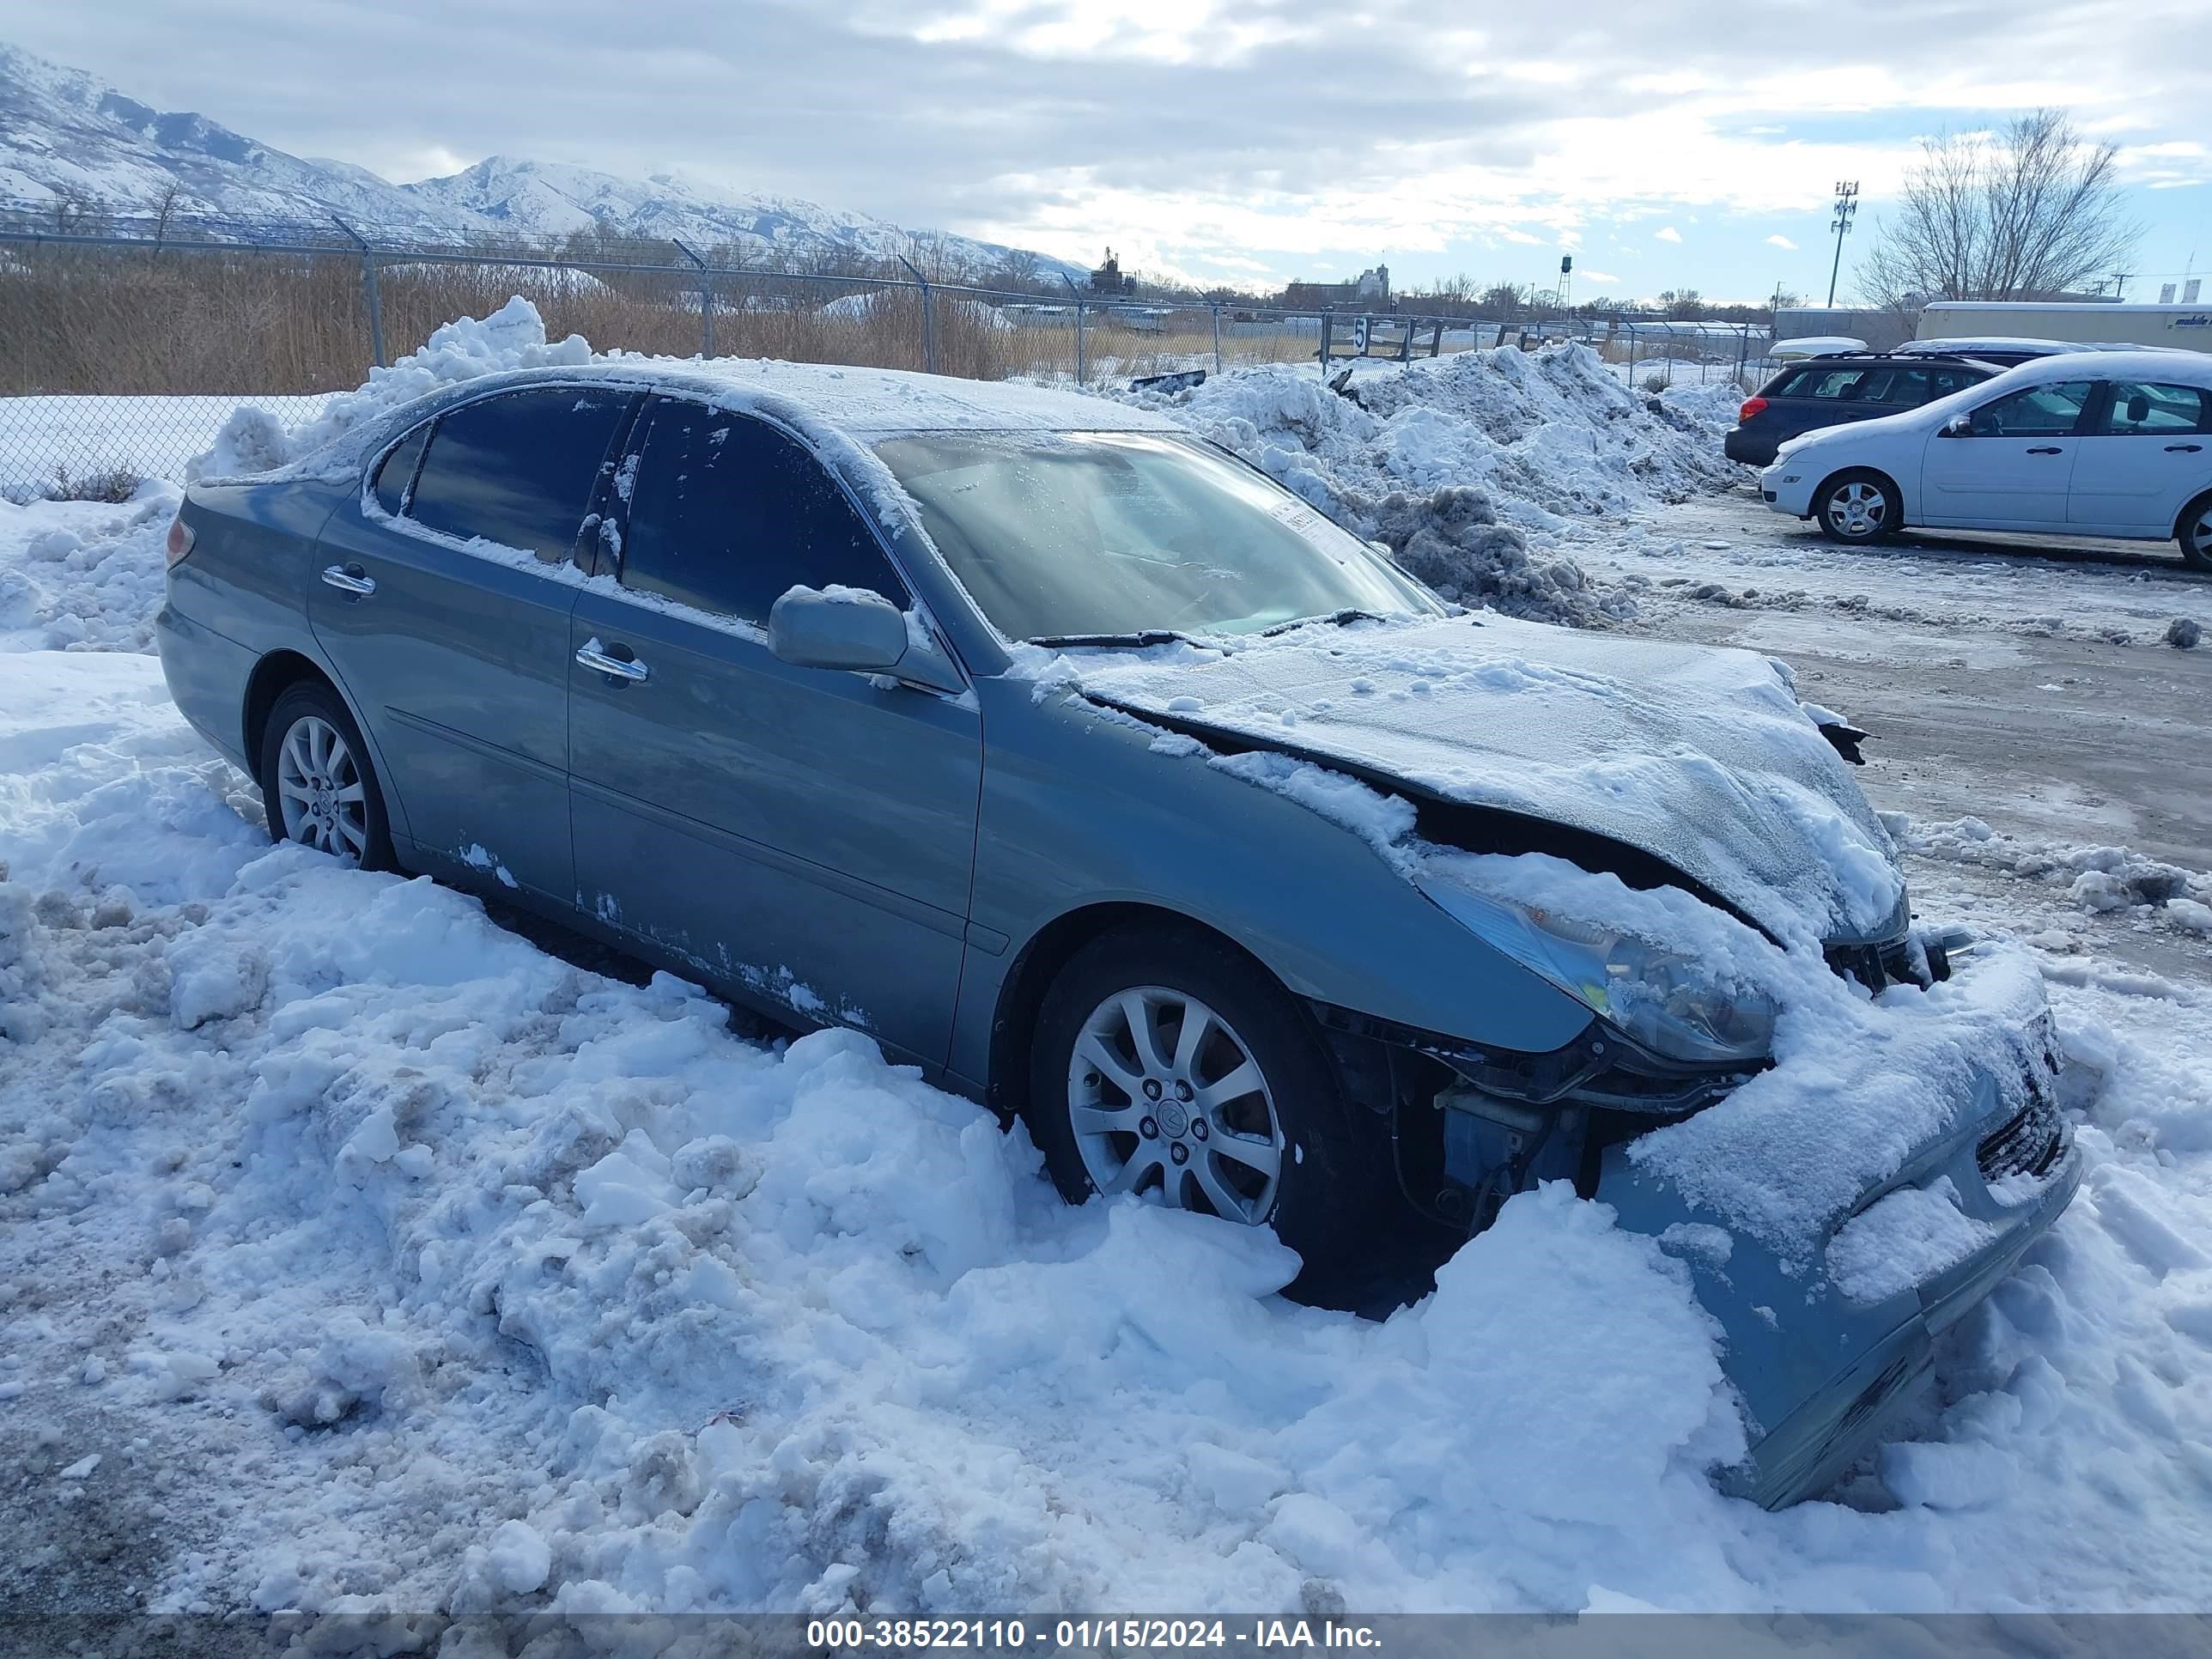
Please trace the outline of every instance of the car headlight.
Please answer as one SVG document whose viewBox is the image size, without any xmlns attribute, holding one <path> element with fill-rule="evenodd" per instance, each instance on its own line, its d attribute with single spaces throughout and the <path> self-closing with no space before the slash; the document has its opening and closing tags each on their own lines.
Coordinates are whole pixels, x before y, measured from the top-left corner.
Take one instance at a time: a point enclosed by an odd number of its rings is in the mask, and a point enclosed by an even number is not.
<svg viewBox="0 0 2212 1659">
<path fill-rule="evenodd" d="M 1475 891 L 1449 880 L 1422 877 L 1416 883 L 1426 896 L 1480 937 L 1584 1004 L 1634 1042 L 1666 1057 L 1690 1062 L 1728 1062 L 1761 1060 L 1771 1054 L 1778 1006 L 1765 993 L 1717 976 L 1704 961 L 1644 939 Z"/>
</svg>

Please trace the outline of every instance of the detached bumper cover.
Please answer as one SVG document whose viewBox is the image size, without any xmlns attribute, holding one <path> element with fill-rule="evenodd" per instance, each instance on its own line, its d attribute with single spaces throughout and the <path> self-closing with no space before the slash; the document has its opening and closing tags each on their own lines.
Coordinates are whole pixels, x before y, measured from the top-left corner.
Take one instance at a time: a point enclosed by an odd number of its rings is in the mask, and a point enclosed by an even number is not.
<svg viewBox="0 0 2212 1659">
<path fill-rule="evenodd" d="M 1960 1114 L 1963 1127 L 1923 1152 L 1831 1228 L 1820 1254 L 1794 1269 L 1717 1214 L 1688 1203 L 1665 1181 L 1638 1170 L 1617 1147 L 1607 1152 L 1597 1196 L 1615 1207 L 1620 1226 L 1656 1237 L 1691 1269 L 1699 1300 L 1725 1333 L 1724 1369 L 1746 1404 L 1754 1443 L 1748 1465 L 1729 1473 L 1728 1486 L 1772 1509 L 1825 1491 L 1873 1438 L 1890 1404 L 1929 1367 L 1932 1338 L 1981 1302 L 2064 1210 L 2081 1181 L 2081 1160 L 2057 1107 L 2049 1074 L 2032 1078 L 2028 1107 L 1984 1073 L 1975 1089 L 1980 1109 Z M 1893 1224 L 1945 1231 L 1960 1243 L 1945 1267 L 1913 1279 L 1891 1265 L 1911 1253 L 1881 1249 L 1880 1230 Z M 1709 1245 L 1721 1233 L 1730 1239 L 1725 1253 Z"/>
</svg>

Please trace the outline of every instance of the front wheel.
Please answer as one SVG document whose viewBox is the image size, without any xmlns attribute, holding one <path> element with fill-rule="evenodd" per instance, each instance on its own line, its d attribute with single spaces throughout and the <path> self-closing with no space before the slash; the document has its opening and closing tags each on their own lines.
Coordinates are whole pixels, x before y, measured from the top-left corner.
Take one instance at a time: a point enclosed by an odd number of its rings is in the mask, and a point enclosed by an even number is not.
<svg viewBox="0 0 2212 1659">
<path fill-rule="evenodd" d="M 1847 544 L 1867 544 L 1883 539 L 1901 527 L 1902 505 L 1893 485 L 1879 475 L 1864 470 L 1839 474 L 1824 483 L 1816 495 L 1816 514 L 1822 532 L 1831 540 Z"/>
<path fill-rule="evenodd" d="M 2178 540 L 2185 562 L 2195 569 L 2212 571 L 2212 492 L 2193 501 L 2185 511 L 2179 520 Z"/>
<path fill-rule="evenodd" d="M 1208 934 L 1167 928 L 1122 930 L 1096 939 L 1068 962 L 1041 1006 L 1024 1116 L 1063 1196 L 1079 1204 L 1095 1194 L 1132 1194 L 1248 1225 L 1269 1225 L 1312 1267 L 1340 1259 L 1380 1202 L 1375 1128 L 1349 1109 L 1329 1059 L 1288 994 L 1247 959 Z"/>
<path fill-rule="evenodd" d="M 295 841 L 353 866 L 374 870 L 396 868 L 380 788 L 358 727 L 341 699 L 325 685 L 302 681 L 281 693 L 271 710 L 263 736 L 261 774 L 264 807 L 271 839 Z"/>
</svg>

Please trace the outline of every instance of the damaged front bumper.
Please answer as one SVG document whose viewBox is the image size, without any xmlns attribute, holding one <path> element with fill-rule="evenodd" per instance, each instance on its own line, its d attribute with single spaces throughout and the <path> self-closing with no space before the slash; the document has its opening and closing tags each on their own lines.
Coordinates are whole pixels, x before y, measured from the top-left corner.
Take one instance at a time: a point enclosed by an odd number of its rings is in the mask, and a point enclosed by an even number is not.
<svg viewBox="0 0 2212 1659">
<path fill-rule="evenodd" d="M 1826 1491 L 1874 1438 L 1888 1409 L 1932 1364 L 1932 1339 L 1983 1301 L 2066 1207 L 2081 1181 L 2081 1161 L 2057 1102 L 2057 1057 L 2045 1015 L 2029 1035 L 2023 1078 L 2012 1082 L 1978 1072 L 1974 1106 L 1959 1115 L 1960 1128 L 1921 1152 L 1831 1226 L 1811 1259 L 1790 1263 L 1632 1163 L 1622 1146 L 1607 1149 L 1597 1191 L 1623 1228 L 1651 1236 L 1690 1268 L 1699 1300 L 1725 1334 L 1724 1370 L 1742 1399 L 1754 1441 L 1748 1462 L 1729 1473 L 1723 1485 L 1771 1510 Z"/>
</svg>

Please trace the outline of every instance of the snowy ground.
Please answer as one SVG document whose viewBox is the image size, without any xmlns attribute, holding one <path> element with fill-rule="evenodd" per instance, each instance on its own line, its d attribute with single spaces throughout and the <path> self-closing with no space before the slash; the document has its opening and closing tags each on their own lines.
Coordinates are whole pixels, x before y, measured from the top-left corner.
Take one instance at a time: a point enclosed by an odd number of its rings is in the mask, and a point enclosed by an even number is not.
<svg viewBox="0 0 2212 1659">
<path fill-rule="evenodd" d="M 1868 790 L 1903 826 L 1920 909 L 2014 931 L 2038 950 L 2064 1031 L 2087 1182 L 2052 1236 L 1945 1345 L 1935 1387 L 1835 1499 L 1771 1516 L 1717 1495 L 1702 1470 L 1736 1431 L 1708 1330 L 1670 1260 L 1556 1193 L 1522 1196 L 1445 1269 L 1432 1297 L 1382 1324 L 1289 1304 L 1283 1253 L 1216 1224 L 1139 1206 L 1060 1207 L 1024 1142 L 841 1035 L 763 1043 L 679 982 L 611 980 L 496 926 L 471 898 L 268 846 L 252 793 L 181 723 L 144 648 L 167 502 L 0 510 L 0 1607 L 798 1608 L 1420 1608 L 2201 1609 L 2212 1603 L 2212 919 L 2203 719 L 2212 656 L 2157 642 L 2172 616 L 2212 621 L 2212 591 L 2151 549 L 2089 557 L 1946 542 L 1844 555 L 1715 485 L 1695 386 L 1655 410 L 1602 372 L 1530 362 L 1501 390 L 1472 356 L 1419 408 L 1308 402 L 1269 371 L 1224 379 L 1212 422 L 1243 418 L 1270 471 L 1377 512 L 1390 488 L 1488 484 L 1524 573 L 1571 561 L 1589 617 L 1618 628 L 1754 644 L 1797 663 L 1808 694 L 1873 729 Z"/>
</svg>

